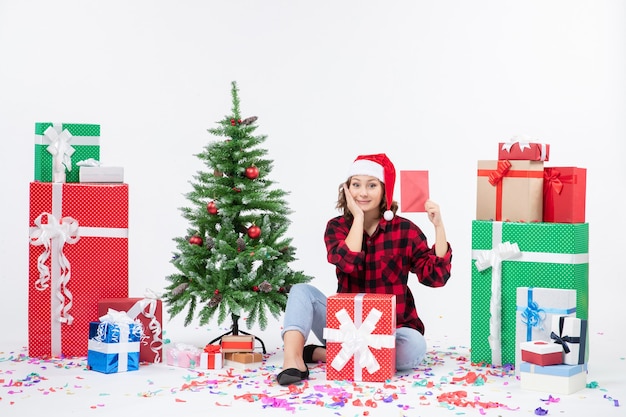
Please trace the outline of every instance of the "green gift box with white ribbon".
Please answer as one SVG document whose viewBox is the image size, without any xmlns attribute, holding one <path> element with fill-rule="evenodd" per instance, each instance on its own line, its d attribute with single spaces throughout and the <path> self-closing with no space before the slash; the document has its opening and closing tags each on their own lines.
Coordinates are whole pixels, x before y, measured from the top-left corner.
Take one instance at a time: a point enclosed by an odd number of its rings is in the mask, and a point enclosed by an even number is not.
<svg viewBox="0 0 626 417">
<path fill-rule="evenodd" d="M 57 123 L 44 122 L 35 124 L 35 133 L 34 180 L 42 182 L 56 182 L 79 183 L 79 167 L 76 163 L 92 158 L 96 160 L 100 160 L 100 124 Z"/>
<path fill-rule="evenodd" d="M 471 335 L 471 362 L 497 365 L 516 364 L 516 300 L 518 287 L 533 287 L 567 289 L 576 290 L 576 317 L 587 320 L 589 303 L 588 278 L 589 273 L 588 254 L 589 228 L 587 223 L 537 223 L 505 222 L 474 220 L 472 224 Z"/>
</svg>

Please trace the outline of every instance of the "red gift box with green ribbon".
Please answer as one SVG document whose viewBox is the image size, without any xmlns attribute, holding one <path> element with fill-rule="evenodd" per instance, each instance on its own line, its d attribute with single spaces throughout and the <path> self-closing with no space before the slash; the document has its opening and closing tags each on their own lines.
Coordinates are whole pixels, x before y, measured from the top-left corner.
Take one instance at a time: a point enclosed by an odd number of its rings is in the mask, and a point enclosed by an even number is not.
<svg viewBox="0 0 626 417">
<path fill-rule="evenodd" d="M 97 301 L 104 298 L 128 297 L 128 184 L 95 184 L 30 182 L 30 224 L 28 312 L 28 352 L 31 357 L 86 356 L 88 351 L 88 340 L 86 333 L 90 322 L 98 321 Z"/>
<path fill-rule="evenodd" d="M 577 167 L 546 167 L 544 170 L 543 222 L 560 223 L 585 223 L 586 193 L 586 169 Z"/>
</svg>

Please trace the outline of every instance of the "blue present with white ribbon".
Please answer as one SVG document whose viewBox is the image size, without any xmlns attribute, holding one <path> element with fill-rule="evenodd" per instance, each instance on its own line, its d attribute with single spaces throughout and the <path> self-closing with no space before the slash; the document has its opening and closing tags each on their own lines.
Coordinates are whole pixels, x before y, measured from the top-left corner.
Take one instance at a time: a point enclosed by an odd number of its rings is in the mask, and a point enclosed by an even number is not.
<svg viewBox="0 0 626 417">
<path fill-rule="evenodd" d="M 110 309 L 107 315 L 100 318 L 100 322 L 89 322 L 89 335 L 87 361 L 89 369 L 107 374 L 139 370 L 139 357 L 140 343 L 143 332 L 142 324 L 132 319 L 124 312 L 120 312 Z"/>
</svg>

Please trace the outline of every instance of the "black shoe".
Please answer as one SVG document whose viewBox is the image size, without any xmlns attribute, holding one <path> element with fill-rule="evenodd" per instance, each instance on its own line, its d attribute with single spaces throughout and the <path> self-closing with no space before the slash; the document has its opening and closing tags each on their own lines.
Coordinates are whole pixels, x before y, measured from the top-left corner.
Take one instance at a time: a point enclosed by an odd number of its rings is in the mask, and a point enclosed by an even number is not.
<svg viewBox="0 0 626 417">
<path fill-rule="evenodd" d="M 303 359 L 305 363 L 315 363 L 317 362 L 313 360 L 313 354 L 316 348 L 324 348 L 325 350 L 325 346 L 310 344 L 311 345 L 306 345 L 303 350 Z"/>
<path fill-rule="evenodd" d="M 286 386 L 298 383 L 309 378 L 309 371 L 308 366 L 305 371 L 301 371 L 295 368 L 289 368 L 284 370 L 277 375 L 277 381 L 279 385 Z"/>
</svg>

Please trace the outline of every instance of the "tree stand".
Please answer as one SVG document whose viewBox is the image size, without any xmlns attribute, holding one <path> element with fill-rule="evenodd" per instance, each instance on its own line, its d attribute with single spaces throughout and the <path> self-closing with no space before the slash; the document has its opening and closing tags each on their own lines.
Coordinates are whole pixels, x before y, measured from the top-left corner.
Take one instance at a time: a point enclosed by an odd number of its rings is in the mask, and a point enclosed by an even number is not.
<svg viewBox="0 0 626 417">
<path fill-rule="evenodd" d="M 213 344 L 219 340 L 224 336 L 231 334 L 235 336 L 241 334 L 252 336 L 259 341 L 262 347 L 263 354 L 267 354 L 264 342 L 260 338 L 249 333 L 239 329 L 238 322 L 240 316 L 239 316 L 231 312 L 232 323 L 231 330 L 221 335 L 210 342 L 210 344 Z"/>
</svg>

